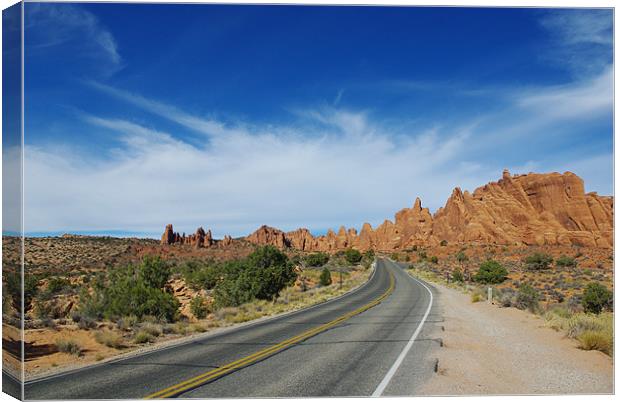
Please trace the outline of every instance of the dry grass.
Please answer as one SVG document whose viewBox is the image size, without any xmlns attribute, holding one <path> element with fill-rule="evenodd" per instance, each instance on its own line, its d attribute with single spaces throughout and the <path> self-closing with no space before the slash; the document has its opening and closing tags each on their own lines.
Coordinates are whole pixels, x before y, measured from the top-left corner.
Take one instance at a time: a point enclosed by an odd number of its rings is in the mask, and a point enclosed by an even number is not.
<svg viewBox="0 0 620 402">
<path fill-rule="evenodd" d="M 155 341 L 155 337 L 147 332 L 143 331 L 140 331 L 135 334 L 134 339 L 134 343 L 138 344 L 149 343 Z"/>
<path fill-rule="evenodd" d="M 110 331 L 99 331 L 95 333 L 95 340 L 99 343 L 108 347 L 116 349 L 120 349 L 124 347 L 123 338 L 118 334 L 114 332 Z"/>
<path fill-rule="evenodd" d="M 544 317 L 548 326 L 558 331 L 564 332 L 570 338 L 576 339 L 579 343 L 580 348 L 586 350 L 598 350 L 611 356 L 613 352 L 613 313 L 605 312 L 597 315 L 584 313 L 571 313 L 567 310 L 562 308 L 556 308 L 547 312 Z"/>
<path fill-rule="evenodd" d="M 76 341 L 69 339 L 58 339 L 55 343 L 56 347 L 59 352 L 74 355 L 79 357 L 82 353 L 82 348 Z"/>
</svg>

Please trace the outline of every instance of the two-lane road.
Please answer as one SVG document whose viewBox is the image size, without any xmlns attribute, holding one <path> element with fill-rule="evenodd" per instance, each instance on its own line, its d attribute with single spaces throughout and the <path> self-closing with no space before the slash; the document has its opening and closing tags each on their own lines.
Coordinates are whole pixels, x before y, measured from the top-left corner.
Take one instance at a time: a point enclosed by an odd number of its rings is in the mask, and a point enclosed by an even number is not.
<svg viewBox="0 0 620 402">
<path fill-rule="evenodd" d="M 73 399 L 158 398 L 178 396 L 186 398 L 242 397 L 357 396 L 383 395 L 410 395 L 415 393 L 415 387 L 432 374 L 433 363 L 428 356 L 429 349 L 437 345 L 428 335 L 435 317 L 430 287 L 410 277 L 396 263 L 379 258 L 374 276 L 361 288 L 341 298 L 314 307 L 260 322 L 210 335 L 186 343 L 60 375 L 26 383 L 25 399 Z"/>
</svg>

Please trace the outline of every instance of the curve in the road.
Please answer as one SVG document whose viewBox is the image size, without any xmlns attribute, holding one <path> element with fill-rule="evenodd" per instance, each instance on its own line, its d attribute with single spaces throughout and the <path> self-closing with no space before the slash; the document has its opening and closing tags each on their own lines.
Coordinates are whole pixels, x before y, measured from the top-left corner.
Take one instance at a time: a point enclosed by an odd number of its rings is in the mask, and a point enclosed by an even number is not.
<svg viewBox="0 0 620 402">
<path fill-rule="evenodd" d="M 215 380 L 229 373 L 266 358 L 294 345 L 302 342 L 345 321 L 350 318 L 359 314 L 375 306 L 391 294 L 394 289 L 394 276 L 390 273 L 390 284 L 387 290 L 381 295 L 369 303 L 353 311 L 343 315 L 325 324 L 320 325 L 270 347 L 261 350 L 255 353 L 218 368 L 149 395 L 144 399 L 157 399 L 174 397 L 195 388 Z"/>
<path fill-rule="evenodd" d="M 374 274 L 364 286 L 338 299 L 271 319 L 208 335 L 185 343 L 43 379 L 25 383 L 25 399 L 133 399 L 148 396 L 159 398 L 173 396 L 201 398 L 337 396 L 371 396 L 393 366 L 416 331 L 422 329 L 394 377 L 389 382 L 383 395 L 411 395 L 432 370 L 428 351 L 436 346 L 430 326 L 424 325 L 425 313 L 431 302 L 428 292 L 398 265 L 386 259 L 379 259 Z"/>
</svg>

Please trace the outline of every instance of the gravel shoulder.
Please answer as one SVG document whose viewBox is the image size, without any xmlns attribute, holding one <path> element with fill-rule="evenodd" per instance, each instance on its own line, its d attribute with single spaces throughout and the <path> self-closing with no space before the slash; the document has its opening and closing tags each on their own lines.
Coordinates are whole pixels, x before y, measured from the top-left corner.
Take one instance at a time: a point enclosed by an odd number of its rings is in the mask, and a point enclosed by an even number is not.
<svg viewBox="0 0 620 402">
<path fill-rule="evenodd" d="M 417 395 L 485 395 L 520 394 L 613 394 L 613 359 L 599 351 L 586 351 L 578 349 L 575 341 L 567 338 L 562 334 L 544 326 L 544 320 L 534 315 L 514 308 L 500 308 L 485 302 L 471 303 L 470 296 L 438 284 L 434 284 L 438 296 L 436 301 L 443 312 L 444 320 L 443 331 L 436 335 L 443 339 L 444 346 L 434 353 L 439 360 L 437 374 L 416 391 Z"/>
</svg>

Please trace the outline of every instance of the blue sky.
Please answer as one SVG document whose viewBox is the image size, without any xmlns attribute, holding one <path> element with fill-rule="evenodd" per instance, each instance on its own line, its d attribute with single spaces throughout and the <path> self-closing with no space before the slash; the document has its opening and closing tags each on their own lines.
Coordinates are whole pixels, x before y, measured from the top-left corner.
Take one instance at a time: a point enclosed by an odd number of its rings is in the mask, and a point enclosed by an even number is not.
<svg viewBox="0 0 620 402">
<path fill-rule="evenodd" d="M 571 170 L 585 179 L 587 192 L 613 193 L 612 10 L 356 7 L 79 4 L 27 3 L 25 16 L 26 194 L 26 231 L 123 231 L 158 235 L 167 222 L 188 233 L 200 225 L 212 228 L 216 236 L 247 234 L 263 223 L 289 230 L 303 225 L 318 233 L 342 224 L 359 228 L 366 220 L 375 226 L 418 197 L 433 211 L 443 204 L 455 186 L 470 190 L 500 177 L 503 167 L 517 173 Z"/>
</svg>

